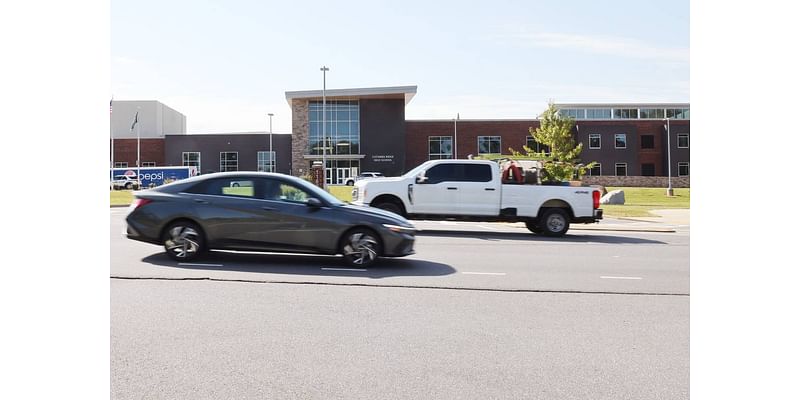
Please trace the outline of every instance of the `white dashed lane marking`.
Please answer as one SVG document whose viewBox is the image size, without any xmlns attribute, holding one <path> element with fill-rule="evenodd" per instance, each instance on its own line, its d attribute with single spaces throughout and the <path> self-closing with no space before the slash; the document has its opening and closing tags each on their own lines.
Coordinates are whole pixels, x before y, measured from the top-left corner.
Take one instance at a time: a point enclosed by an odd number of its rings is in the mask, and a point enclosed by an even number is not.
<svg viewBox="0 0 800 400">
<path fill-rule="evenodd" d="M 640 280 L 644 278 L 638 277 L 634 277 L 614 276 L 601 276 L 600 279 L 613 279 L 632 280 Z"/>
<path fill-rule="evenodd" d="M 368 270 L 366 269 L 360 269 L 340 268 L 327 268 L 323 267 L 322 270 L 335 271 L 350 271 L 365 272 Z"/>
<path fill-rule="evenodd" d="M 506 275 L 506 273 L 488 272 L 462 272 L 462 274 L 473 275 L 491 275 L 502 276 Z"/>
</svg>

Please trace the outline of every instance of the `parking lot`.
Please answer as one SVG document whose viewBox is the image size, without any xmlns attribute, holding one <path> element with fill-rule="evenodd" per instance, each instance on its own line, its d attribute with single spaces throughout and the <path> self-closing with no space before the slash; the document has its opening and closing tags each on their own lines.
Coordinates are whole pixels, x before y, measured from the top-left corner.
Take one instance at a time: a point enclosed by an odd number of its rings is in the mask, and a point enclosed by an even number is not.
<svg viewBox="0 0 800 400">
<path fill-rule="evenodd" d="M 345 267 L 338 257 L 215 252 L 194 263 L 178 263 L 165 256 L 161 247 L 123 239 L 125 208 L 111 208 L 112 392 L 116 398 L 132 398 L 150 390 L 157 397 L 208 398 L 228 397 L 259 398 L 266 396 L 324 398 L 521 398 L 688 398 L 689 364 L 689 226 L 608 219 L 593 226 L 574 226 L 565 238 L 553 239 L 532 235 L 519 224 L 414 221 L 420 231 L 413 256 L 397 259 L 384 259 L 367 269 Z"/>
</svg>

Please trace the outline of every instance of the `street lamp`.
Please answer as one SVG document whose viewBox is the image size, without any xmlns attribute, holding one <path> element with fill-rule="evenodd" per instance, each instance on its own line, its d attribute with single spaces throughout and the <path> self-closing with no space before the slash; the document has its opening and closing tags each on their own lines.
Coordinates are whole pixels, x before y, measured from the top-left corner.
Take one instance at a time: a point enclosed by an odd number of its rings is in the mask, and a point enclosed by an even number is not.
<svg viewBox="0 0 800 400">
<path fill-rule="evenodd" d="M 329 67 L 324 66 L 319 69 L 323 72 L 323 103 L 322 112 L 323 116 L 322 123 L 323 157 L 322 156 L 323 166 L 323 189 L 327 190 L 327 169 L 326 148 L 327 144 L 326 135 L 326 82 L 326 72 L 329 71 Z"/>
<path fill-rule="evenodd" d="M 273 148 L 272 141 L 272 117 L 275 115 L 272 113 L 268 113 L 269 119 L 269 152 L 270 168 L 269 172 L 275 172 L 273 166 L 272 166 L 275 161 L 274 158 Z"/>
<path fill-rule="evenodd" d="M 666 119 L 666 124 L 667 140 L 668 144 L 667 148 L 668 158 L 668 181 L 667 196 L 674 196 L 673 188 L 671 182 L 671 155 L 670 132 L 670 120 L 668 116 Z"/>
<path fill-rule="evenodd" d="M 457 150 L 457 122 L 460 118 L 460 113 L 457 113 L 457 116 L 455 120 L 454 118 L 454 132 L 453 153 L 453 157 L 454 159 L 458 159 Z"/>
</svg>

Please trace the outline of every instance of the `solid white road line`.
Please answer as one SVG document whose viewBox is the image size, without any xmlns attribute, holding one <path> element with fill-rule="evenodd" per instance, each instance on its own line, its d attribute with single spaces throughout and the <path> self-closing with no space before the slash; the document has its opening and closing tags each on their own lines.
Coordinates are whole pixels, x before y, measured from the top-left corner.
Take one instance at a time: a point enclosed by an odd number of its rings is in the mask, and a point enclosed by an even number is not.
<svg viewBox="0 0 800 400">
<path fill-rule="evenodd" d="M 502 276 L 506 275 L 506 273 L 502 273 L 486 272 L 462 272 L 462 274 L 475 275 L 493 275 Z"/>
<path fill-rule="evenodd" d="M 368 270 L 366 269 L 360 269 L 340 268 L 327 268 L 323 267 L 320 269 L 324 270 L 335 271 L 352 271 L 365 272 Z"/>
<path fill-rule="evenodd" d="M 225 265 L 221 264 L 210 264 L 190 263 L 178 263 L 178 265 L 187 266 L 200 266 L 217 267 L 221 267 Z"/>
<path fill-rule="evenodd" d="M 644 278 L 639 277 L 628 277 L 608 276 L 602 276 L 599 278 L 604 279 L 614 279 L 633 280 L 640 280 Z"/>
</svg>

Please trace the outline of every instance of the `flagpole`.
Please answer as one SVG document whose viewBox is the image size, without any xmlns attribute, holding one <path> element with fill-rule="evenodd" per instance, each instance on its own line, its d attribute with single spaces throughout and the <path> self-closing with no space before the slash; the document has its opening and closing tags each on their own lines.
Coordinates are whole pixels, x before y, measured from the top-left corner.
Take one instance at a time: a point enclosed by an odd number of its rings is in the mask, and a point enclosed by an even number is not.
<svg viewBox="0 0 800 400">
<path fill-rule="evenodd" d="M 137 135 L 137 158 L 136 162 L 137 170 L 137 181 L 138 189 L 141 190 L 140 167 L 141 162 L 140 159 L 140 127 L 138 123 L 138 110 L 137 112 L 137 121 L 136 125 Z M 137 109 L 139 108 L 138 106 Z"/>
<path fill-rule="evenodd" d="M 113 167 L 114 169 L 114 146 L 113 125 L 113 121 L 111 121 L 113 117 L 113 95 L 110 104 L 110 122 L 109 127 L 111 139 L 111 161 L 110 165 L 111 171 L 110 177 L 112 181 L 114 178 Z"/>
</svg>

